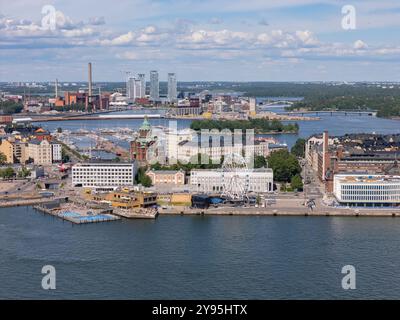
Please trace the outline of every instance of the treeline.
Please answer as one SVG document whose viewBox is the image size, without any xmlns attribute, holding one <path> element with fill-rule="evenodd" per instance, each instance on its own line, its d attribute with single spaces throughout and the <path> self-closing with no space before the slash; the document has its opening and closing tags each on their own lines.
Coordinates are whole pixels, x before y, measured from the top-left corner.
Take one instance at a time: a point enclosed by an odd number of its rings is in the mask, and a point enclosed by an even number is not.
<svg viewBox="0 0 400 320">
<path fill-rule="evenodd" d="M 54 110 L 61 112 L 78 111 L 85 111 L 86 109 L 85 104 L 74 104 L 72 105 L 58 106 L 54 107 Z M 88 109 L 90 112 L 92 107 L 89 104 Z"/>
<path fill-rule="evenodd" d="M 298 124 L 296 123 L 283 124 L 283 123 L 277 120 L 255 119 L 251 119 L 249 120 L 194 120 L 191 124 L 190 129 L 198 131 L 203 129 L 210 130 L 215 129 L 219 130 L 228 129 L 232 131 L 236 129 L 246 130 L 249 129 L 254 129 L 256 133 L 283 132 L 298 132 L 299 128 Z"/>
<path fill-rule="evenodd" d="M 19 113 L 23 110 L 23 106 L 22 103 L 16 103 L 13 101 L 0 101 L 0 112 L 4 114 L 8 114 Z"/>
<path fill-rule="evenodd" d="M 377 116 L 382 117 L 391 117 L 400 116 L 400 97 L 394 96 L 390 96 L 368 97 L 367 95 L 362 97 L 349 96 L 333 97 L 313 97 L 307 98 L 303 101 L 299 101 L 287 109 L 294 110 L 303 110 L 303 109 L 316 111 L 321 110 L 361 110 L 359 111 L 377 110 Z"/>
</svg>

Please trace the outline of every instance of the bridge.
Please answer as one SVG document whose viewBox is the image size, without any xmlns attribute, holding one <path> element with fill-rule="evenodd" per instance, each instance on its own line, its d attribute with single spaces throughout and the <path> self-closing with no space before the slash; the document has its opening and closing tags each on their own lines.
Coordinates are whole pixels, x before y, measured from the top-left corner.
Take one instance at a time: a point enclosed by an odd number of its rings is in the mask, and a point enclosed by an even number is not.
<svg viewBox="0 0 400 320">
<path fill-rule="evenodd" d="M 275 101 L 271 101 L 267 100 L 263 102 L 261 106 L 265 106 L 269 107 L 267 106 L 282 105 L 293 105 L 294 103 L 293 101 L 281 100 Z"/>
<path fill-rule="evenodd" d="M 294 115 L 302 115 L 300 116 L 309 115 L 314 115 L 318 116 L 323 114 L 332 116 L 345 115 L 345 116 L 350 115 L 369 116 L 373 116 L 374 118 L 377 114 L 377 110 L 367 110 L 363 111 L 359 110 L 348 110 L 336 111 L 322 110 L 320 111 L 294 111 L 282 112 L 279 114 Z"/>
</svg>

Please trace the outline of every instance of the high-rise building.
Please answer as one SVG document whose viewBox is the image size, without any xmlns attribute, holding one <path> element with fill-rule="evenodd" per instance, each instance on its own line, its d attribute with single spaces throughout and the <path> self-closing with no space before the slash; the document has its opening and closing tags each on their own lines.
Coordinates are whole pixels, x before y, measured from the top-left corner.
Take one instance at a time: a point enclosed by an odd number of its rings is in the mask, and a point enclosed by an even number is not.
<svg viewBox="0 0 400 320">
<path fill-rule="evenodd" d="M 138 74 L 138 78 L 141 84 L 140 96 L 139 96 L 140 98 L 144 98 L 146 94 L 146 85 L 145 74 Z"/>
<path fill-rule="evenodd" d="M 150 74 L 150 99 L 153 101 L 158 101 L 159 99 L 159 76 L 157 71 L 151 71 Z"/>
<path fill-rule="evenodd" d="M 126 94 L 128 99 L 132 102 L 134 102 L 137 98 L 141 98 L 145 97 L 145 90 L 146 86 L 145 79 L 145 75 L 143 74 L 138 74 L 138 77 L 130 77 L 127 79 L 126 90 L 127 94 Z"/>
<path fill-rule="evenodd" d="M 129 100 L 133 101 L 135 98 L 135 79 L 134 77 L 130 77 L 127 79 L 126 88 L 126 95 Z"/>
<path fill-rule="evenodd" d="M 174 73 L 168 73 L 168 101 L 171 103 L 173 103 L 177 101 L 177 83 L 176 74 Z"/>
</svg>

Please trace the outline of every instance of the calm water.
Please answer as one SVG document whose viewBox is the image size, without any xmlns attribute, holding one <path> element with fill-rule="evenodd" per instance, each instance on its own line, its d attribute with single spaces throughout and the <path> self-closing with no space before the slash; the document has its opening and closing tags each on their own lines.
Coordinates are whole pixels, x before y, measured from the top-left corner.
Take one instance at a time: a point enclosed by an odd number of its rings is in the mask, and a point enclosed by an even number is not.
<svg viewBox="0 0 400 320">
<path fill-rule="evenodd" d="M 0 209 L 0 298 L 66 298 L 187 299 L 214 298 L 265 299 L 288 298 L 400 298 L 400 254 L 400 220 L 389 218 L 347 218 L 219 217 L 162 217 L 154 221 L 129 221 L 77 226 L 35 212 L 29 208 Z M 327 129 L 334 135 L 357 132 L 400 133 L 400 122 L 396 121 L 363 116 L 324 116 L 321 121 L 299 122 L 300 130 L 299 135 L 277 135 L 279 140 L 291 146 L 298 137 L 306 137 Z M 44 126 L 51 130 L 60 127 L 69 130 L 124 127 L 138 128 L 143 120 L 45 122 Z M 57 290 L 48 292 L 41 289 L 41 267 L 47 264 L 55 265 L 57 272 Z M 357 268 L 357 290 L 350 292 L 341 289 L 341 268 L 349 263 Z M 152 125 L 168 126 L 167 119 L 151 120 Z M 179 129 L 190 126 L 190 120 L 178 121 Z"/>
<path fill-rule="evenodd" d="M 320 121 L 297 121 L 300 127 L 299 134 L 292 134 L 272 135 L 282 143 L 287 143 L 290 148 L 299 137 L 306 138 L 313 134 L 321 133 L 325 130 L 329 130 L 330 135 L 343 135 L 347 133 L 400 133 L 400 121 L 396 120 L 392 120 L 366 116 L 351 115 L 347 116 L 338 116 L 322 115 Z M 144 120 L 136 119 L 126 119 L 124 120 L 101 120 L 83 121 L 79 120 L 73 121 L 63 121 L 42 123 L 42 125 L 52 131 L 60 127 L 71 130 L 85 129 L 90 130 L 105 128 L 117 128 L 115 127 L 138 129 Z M 168 127 L 169 120 L 165 119 L 151 119 L 150 122 L 153 126 L 163 126 Z M 190 127 L 191 120 L 178 120 L 178 128 L 182 129 Z M 284 108 L 275 106 L 269 109 L 279 113 Z M 141 110 L 137 111 L 129 111 L 132 113 L 145 113 Z"/>
<path fill-rule="evenodd" d="M 31 208 L 20 207 L 11 209 L 0 209 L 0 298 L 72 298 L 173 299 L 236 298 L 240 299 L 311 298 L 400 298 L 400 256 L 397 251 L 400 246 L 400 219 L 378 218 L 234 217 L 162 217 L 154 221 L 127 221 L 78 226 L 35 212 Z M 357 290 L 350 292 L 341 289 L 341 267 L 352 263 L 357 269 Z M 41 289 L 41 267 L 49 263 L 57 269 L 57 290 L 49 292 Z"/>
</svg>

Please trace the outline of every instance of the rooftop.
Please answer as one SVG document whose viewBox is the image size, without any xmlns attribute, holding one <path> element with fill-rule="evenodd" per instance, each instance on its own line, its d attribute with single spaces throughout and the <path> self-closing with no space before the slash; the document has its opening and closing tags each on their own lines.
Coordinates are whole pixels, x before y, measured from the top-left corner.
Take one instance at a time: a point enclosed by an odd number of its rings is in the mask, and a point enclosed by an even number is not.
<svg viewBox="0 0 400 320">
<path fill-rule="evenodd" d="M 388 182 L 396 182 L 400 183 L 400 176 L 377 175 L 376 175 L 336 175 L 335 178 L 339 180 L 340 180 L 341 183 L 367 183 Z"/>
</svg>

